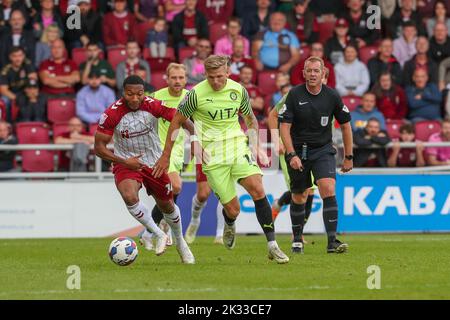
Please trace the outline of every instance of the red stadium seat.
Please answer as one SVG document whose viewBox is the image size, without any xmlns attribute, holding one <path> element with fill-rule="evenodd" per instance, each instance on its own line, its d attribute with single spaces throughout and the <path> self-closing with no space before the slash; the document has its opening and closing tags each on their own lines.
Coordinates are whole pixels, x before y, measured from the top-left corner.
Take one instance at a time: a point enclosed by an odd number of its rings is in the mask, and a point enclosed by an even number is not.
<svg viewBox="0 0 450 320">
<path fill-rule="evenodd" d="M 69 127 L 67 122 L 63 122 L 59 123 L 54 123 L 52 127 L 53 135 L 53 139 L 69 131 Z"/>
<path fill-rule="evenodd" d="M 87 50 L 84 48 L 74 48 L 72 51 L 72 60 L 79 66 L 84 62 L 87 60 Z M 104 59 L 104 54 L 102 50 L 100 53 L 100 59 Z"/>
<path fill-rule="evenodd" d="M 183 63 L 184 59 L 191 57 L 194 54 L 195 50 L 194 48 L 188 47 L 184 47 L 179 49 L 179 62 L 182 63 Z"/>
<path fill-rule="evenodd" d="M 342 99 L 343 103 L 347 106 L 350 112 L 355 110 L 357 106 L 359 106 L 361 103 L 361 97 L 357 96 L 343 96 Z"/>
<path fill-rule="evenodd" d="M 6 118 L 6 106 L 3 100 L 1 98 L 0 101 L 0 120 L 5 120 Z"/>
<path fill-rule="evenodd" d="M 49 122 L 55 123 L 62 122 L 66 122 L 76 115 L 76 110 L 75 101 L 71 99 L 65 99 L 57 98 L 55 99 L 49 99 L 47 106 L 47 113 Z"/>
<path fill-rule="evenodd" d="M 306 60 L 310 55 L 311 49 L 309 46 L 303 46 L 305 47 L 301 47 L 299 51 L 300 53 L 300 61 Z"/>
<path fill-rule="evenodd" d="M 428 141 L 429 137 L 433 134 L 441 131 L 441 125 L 439 121 L 420 121 L 415 124 L 415 126 L 416 140 L 423 141 Z"/>
<path fill-rule="evenodd" d="M 227 34 L 227 26 L 225 23 L 221 22 L 215 22 L 217 23 L 212 23 L 209 27 L 209 34 L 210 34 L 209 38 L 212 44 L 215 45 L 216 42 L 222 37 Z"/>
<path fill-rule="evenodd" d="M 22 153 L 22 171 L 27 172 L 49 172 L 54 171 L 54 154 L 52 151 L 44 150 L 23 150 Z"/>
<path fill-rule="evenodd" d="M 149 63 L 151 71 L 151 72 L 158 71 L 166 71 L 166 70 L 168 66 L 172 61 L 171 59 L 167 58 L 149 58 L 145 60 Z"/>
<path fill-rule="evenodd" d="M 399 139 L 400 137 L 400 128 L 404 123 L 404 121 L 402 120 L 387 120 L 386 123 L 386 127 L 388 134 L 391 139 Z"/>
<path fill-rule="evenodd" d="M 374 57 L 378 54 L 378 47 L 376 46 L 366 46 L 359 49 L 359 58 L 362 63 L 367 64 L 370 59 Z"/>
<path fill-rule="evenodd" d="M 326 41 L 333 36 L 334 31 L 335 27 L 335 22 L 333 21 L 325 21 L 327 22 L 323 22 L 319 23 L 319 39 L 318 41 L 324 44 L 325 44 Z"/>
<path fill-rule="evenodd" d="M 113 49 L 108 49 L 107 53 L 108 57 L 108 61 L 111 65 L 114 70 L 116 70 L 117 65 L 121 62 L 125 61 L 126 59 L 126 52 L 125 48 L 111 48 Z"/>
<path fill-rule="evenodd" d="M 166 52 L 166 56 L 163 58 L 167 58 L 171 60 L 171 61 L 175 61 L 175 52 L 173 48 L 171 47 L 167 47 Z M 152 58 L 150 51 L 151 50 L 147 47 L 144 47 L 143 52 L 143 58 L 147 60 L 150 58 Z"/>
<path fill-rule="evenodd" d="M 157 72 L 152 72 L 151 79 L 151 83 L 155 88 L 157 90 L 161 89 L 167 86 L 167 82 L 166 79 L 167 79 L 165 71 L 155 71 Z"/>
<path fill-rule="evenodd" d="M 46 144 L 50 142 L 49 133 L 49 128 L 47 123 L 41 122 L 22 122 L 16 124 L 16 133 L 18 140 L 19 144 Z"/>
<path fill-rule="evenodd" d="M 277 71 L 262 71 L 258 73 L 258 87 L 263 94 L 266 95 L 270 95 L 276 92 L 278 89 L 276 85 L 276 77 Z"/>
<path fill-rule="evenodd" d="M 93 136 L 95 135 L 97 128 L 98 124 L 97 123 L 93 123 L 89 125 L 89 134 Z"/>
<path fill-rule="evenodd" d="M 141 47 L 145 46 L 145 43 L 148 31 L 152 29 L 154 27 L 154 23 L 152 22 L 142 22 L 144 23 L 140 23 L 135 27 L 134 32 L 134 36 L 137 41 Z"/>
</svg>

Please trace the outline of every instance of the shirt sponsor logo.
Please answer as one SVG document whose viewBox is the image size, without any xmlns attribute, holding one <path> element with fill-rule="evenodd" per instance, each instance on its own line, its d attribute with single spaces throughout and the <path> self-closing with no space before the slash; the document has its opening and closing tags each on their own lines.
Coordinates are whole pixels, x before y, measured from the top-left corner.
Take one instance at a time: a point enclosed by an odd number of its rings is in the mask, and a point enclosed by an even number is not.
<svg viewBox="0 0 450 320">
<path fill-rule="evenodd" d="M 128 139 L 141 136 L 146 135 L 151 132 L 151 128 L 147 128 L 141 131 L 136 132 L 132 132 L 130 133 L 128 129 L 120 131 L 121 137 L 125 139 Z"/>
</svg>

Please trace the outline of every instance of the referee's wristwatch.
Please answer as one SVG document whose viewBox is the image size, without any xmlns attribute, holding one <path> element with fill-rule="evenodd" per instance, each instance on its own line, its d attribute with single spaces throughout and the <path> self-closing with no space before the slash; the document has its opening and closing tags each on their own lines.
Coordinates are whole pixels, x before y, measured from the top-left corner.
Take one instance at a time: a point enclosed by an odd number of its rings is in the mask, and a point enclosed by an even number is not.
<svg viewBox="0 0 450 320">
<path fill-rule="evenodd" d="M 347 155 L 346 154 L 345 159 L 349 160 L 353 160 L 354 156 L 353 158 L 353 155 Z"/>
<path fill-rule="evenodd" d="M 297 156 L 296 152 L 294 150 L 293 152 L 287 153 L 285 156 L 286 163 L 290 163 L 291 159 L 296 156 Z"/>
</svg>

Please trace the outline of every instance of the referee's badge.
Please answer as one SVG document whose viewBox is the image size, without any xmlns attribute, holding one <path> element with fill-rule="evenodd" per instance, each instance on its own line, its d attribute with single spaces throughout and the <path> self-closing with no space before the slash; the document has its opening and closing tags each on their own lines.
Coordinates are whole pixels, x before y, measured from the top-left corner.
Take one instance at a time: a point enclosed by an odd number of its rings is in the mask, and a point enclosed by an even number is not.
<svg viewBox="0 0 450 320">
<path fill-rule="evenodd" d="M 329 117 L 327 116 L 322 116 L 321 119 L 321 125 L 323 126 L 327 126 Z"/>
</svg>

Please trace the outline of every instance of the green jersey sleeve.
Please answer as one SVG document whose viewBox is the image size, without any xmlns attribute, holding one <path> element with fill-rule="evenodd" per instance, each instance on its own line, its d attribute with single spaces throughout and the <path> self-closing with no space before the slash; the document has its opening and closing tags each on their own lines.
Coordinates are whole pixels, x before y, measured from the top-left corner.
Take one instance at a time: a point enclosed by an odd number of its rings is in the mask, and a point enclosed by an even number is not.
<svg viewBox="0 0 450 320">
<path fill-rule="evenodd" d="M 252 111 L 250 103 L 249 95 L 247 90 L 243 87 L 242 88 L 242 98 L 239 110 L 240 110 L 241 114 L 246 115 L 252 114 L 251 113 Z"/>
<path fill-rule="evenodd" d="M 191 89 L 184 99 L 180 104 L 178 108 L 178 112 L 179 112 L 184 116 L 188 118 L 190 118 L 196 110 L 198 106 L 198 105 L 197 95 L 194 89 Z"/>
</svg>

